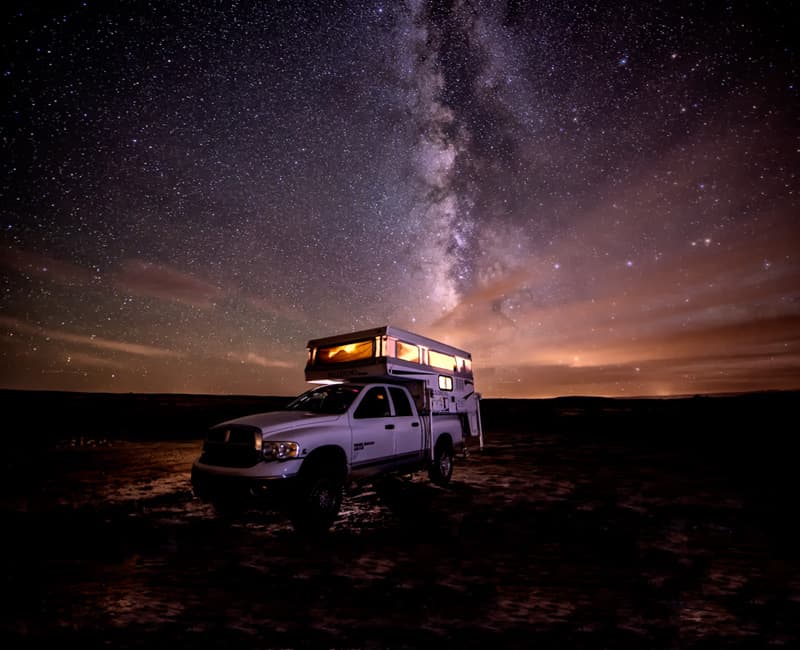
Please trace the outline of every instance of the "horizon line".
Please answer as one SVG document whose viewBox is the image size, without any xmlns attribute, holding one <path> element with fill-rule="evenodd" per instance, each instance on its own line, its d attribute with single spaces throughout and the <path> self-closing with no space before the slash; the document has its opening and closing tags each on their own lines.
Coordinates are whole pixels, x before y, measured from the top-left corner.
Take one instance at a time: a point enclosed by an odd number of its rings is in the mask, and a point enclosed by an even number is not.
<svg viewBox="0 0 800 650">
<path fill-rule="evenodd" d="M 800 393 L 800 388 L 788 388 L 786 389 L 757 389 L 742 391 L 685 393 L 662 395 L 615 395 L 568 394 L 560 395 L 521 397 L 491 396 L 481 396 L 481 401 L 490 400 L 544 400 L 567 399 L 605 399 L 609 400 L 650 399 L 654 400 L 687 399 L 699 397 L 732 397 L 754 395 Z M 298 394 L 289 394 L 285 395 L 273 394 L 225 393 L 160 392 L 106 391 L 84 391 L 61 389 L 35 389 L 0 387 L 0 393 L 29 393 L 83 395 L 162 397 L 167 396 L 184 397 L 255 398 L 269 398 L 294 399 Z"/>
</svg>

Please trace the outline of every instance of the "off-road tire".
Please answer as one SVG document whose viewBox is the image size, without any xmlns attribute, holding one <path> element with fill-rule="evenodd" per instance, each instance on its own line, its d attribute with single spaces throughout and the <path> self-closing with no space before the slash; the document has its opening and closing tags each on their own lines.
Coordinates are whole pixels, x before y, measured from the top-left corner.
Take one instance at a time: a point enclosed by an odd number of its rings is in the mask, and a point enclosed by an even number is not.
<svg viewBox="0 0 800 650">
<path fill-rule="evenodd" d="M 442 486 L 447 485 L 450 481 L 453 472 L 454 456 L 454 451 L 452 445 L 449 440 L 440 440 L 437 444 L 434 451 L 434 458 L 428 472 L 430 480 L 435 484 Z"/>
<path fill-rule="evenodd" d="M 328 531 L 339 514 L 343 496 L 344 481 L 334 473 L 321 471 L 319 468 L 300 478 L 290 511 L 290 520 L 294 529 L 299 533 L 308 534 L 320 534 Z"/>
</svg>

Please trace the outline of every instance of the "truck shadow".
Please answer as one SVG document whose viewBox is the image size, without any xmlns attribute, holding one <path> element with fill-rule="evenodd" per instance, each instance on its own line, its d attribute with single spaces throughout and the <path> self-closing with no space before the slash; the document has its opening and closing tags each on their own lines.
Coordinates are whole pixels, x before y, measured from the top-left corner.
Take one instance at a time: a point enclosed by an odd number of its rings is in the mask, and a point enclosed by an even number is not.
<svg viewBox="0 0 800 650">
<path fill-rule="evenodd" d="M 346 526 L 352 527 L 362 525 L 373 528 L 377 525 L 393 528 L 399 526 L 416 530 L 446 527 L 451 512 L 468 504 L 474 488 L 465 483 L 454 481 L 444 487 L 434 485 L 426 477 L 418 476 L 400 476 L 384 477 L 369 484 L 352 488 L 346 492 L 339 528 Z"/>
</svg>

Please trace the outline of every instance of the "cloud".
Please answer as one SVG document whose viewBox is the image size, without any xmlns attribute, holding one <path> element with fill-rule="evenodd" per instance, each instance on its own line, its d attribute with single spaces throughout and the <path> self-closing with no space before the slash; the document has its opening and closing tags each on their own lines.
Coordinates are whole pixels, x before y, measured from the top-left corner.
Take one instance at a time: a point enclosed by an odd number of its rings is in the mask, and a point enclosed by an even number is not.
<svg viewBox="0 0 800 650">
<path fill-rule="evenodd" d="M 630 363 L 611 363 L 589 367 L 578 367 L 555 364 L 520 366 L 483 366 L 476 373 L 476 382 L 485 397 L 553 397 L 564 395 L 647 396 L 707 393 L 740 392 L 753 390 L 755 385 L 760 390 L 800 389 L 800 355 L 794 353 L 778 357 L 765 357 L 761 354 L 687 357 L 661 359 L 637 365 Z"/>
<path fill-rule="evenodd" d="M 29 324 L 16 318 L 0 316 L 0 325 L 17 332 L 34 335 L 43 338 L 87 346 L 100 349 L 153 358 L 175 358 L 183 356 L 180 352 L 145 345 L 112 340 L 92 335 L 79 335 L 64 331 L 51 329 Z"/>
<path fill-rule="evenodd" d="M 225 293 L 221 287 L 207 281 L 167 266 L 136 259 L 127 259 L 122 262 L 121 269 L 115 276 L 116 285 L 123 290 L 134 294 L 179 302 L 202 308 L 211 308 Z M 100 277 L 99 272 L 93 269 L 89 269 L 46 255 L 27 250 L 15 248 L 0 249 L 0 266 L 21 274 L 48 280 L 66 286 L 83 286 Z"/>
<path fill-rule="evenodd" d="M 251 364 L 271 368 L 295 368 L 297 364 L 289 362 L 265 357 L 252 352 L 239 354 L 235 353 L 228 353 L 228 358 L 243 364 Z"/>
<path fill-rule="evenodd" d="M 120 271 L 116 278 L 116 284 L 125 291 L 139 295 L 178 302 L 205 309 L 212 308 L 225 293 L 219 286 L 169 267 L 137 259 L 128 259 L 123 261 Z"/>
<path fill-rule="evenodd" d="M 549 258 L 531 255 L 525 262 L 488 277 L 424 333 L 472 351 L 476 368 L 488 370 L 480 374 L 481 390 L 488 395 L 523 396 L 569 394 L 659 394 L 730 391 L 800 385 L 800 295 L 797 288 L 797 267 L 791 250 L 796 239 L 788 234 L 767 247 L 756 237 L 750 237 L 750 246 L 732 246 L 722 238 L 693 245 L 689 238 L 665 250 L 663 258 L 638 258 L 631 268 L 620 255 L 586 267 L 580 259 L 569 262 L 572 277 L 584 277 L 589 290 L 560 291 L 560 273 Z M 573 244 L 565 243 L 550 254 L 564 260 Z M 738 240 L 741 233 L 723 233 Z"/>
<path fill-rule="evenodd" d="M 93 355 L 79 352 L 68 352 L 64 357 L 65 363 L 72 366 L 106 368 L 111 368 L 117 370 L 121 369 L 121 365 L 118 361 L 107 359 Z"/>
<path fill-rule="evenodd" d="M 96 276 L 96 272 L 74 264 L 32 251 L 16 248 L 5 248 L 0 251 L 0 267 L 4 267 L 20 274 L 33 276 L 68 286 L 80 286 L 88 283 Z"/>
</svg>

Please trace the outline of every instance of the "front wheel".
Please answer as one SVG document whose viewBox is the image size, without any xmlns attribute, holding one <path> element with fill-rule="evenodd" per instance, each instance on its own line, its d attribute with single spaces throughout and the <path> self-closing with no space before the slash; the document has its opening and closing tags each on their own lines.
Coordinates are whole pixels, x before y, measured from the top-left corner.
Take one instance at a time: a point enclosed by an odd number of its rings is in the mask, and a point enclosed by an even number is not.
<svg viewBox="0 0 800 650">
<path fill-rule="evenodd" d="M 290 518 L 293 526 L 296 531 L 304 533 L 322 533 L 327 531 L 332 525 L 339 513 L 342 501 L 344 484 L 341 480 L 331 475 L 319 474 L 301 479 L 294 501 Z"/>
<path fill-rule="evenodd" d="M 452 445 L 449 441 L 444 440 L 437 443 L 434 453 L 434 459 L 432 464 L 429 469 L 429 477 L 432 482 L 441 486 L 448 484 L 452 476 L 454 460 L 454 453 Z"/>
</svg>

